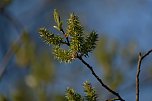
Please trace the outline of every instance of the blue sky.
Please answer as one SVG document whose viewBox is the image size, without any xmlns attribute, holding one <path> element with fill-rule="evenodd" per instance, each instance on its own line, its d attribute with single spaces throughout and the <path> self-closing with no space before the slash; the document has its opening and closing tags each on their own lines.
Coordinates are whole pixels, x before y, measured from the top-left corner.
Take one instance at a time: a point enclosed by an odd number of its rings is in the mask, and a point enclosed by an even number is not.
<svg viewBox="0 0 152 101">
<path fill-rule="evenodd" d="M 88 30 L 95 30 L 100 34 L 101 32 L 101 36 L 107 36 L 114 39 L 118 40 L 121 44 L 125 46 L 128 42 L 133 41 L 135 41 L 138 45 L 138 49 L 144 51 L 148 50 L 151 48 L 152 38 L 152 0 L 85 0 L 83 1 L 79 0 L 73 1 L 75 0 L 51 0 L 18 0 L 14 0 L 14 2 L 9 6 L 7 10 L 21 22 L 25 27 L 25 28 L 29 30 L 34 39 L 37 39 L 38 36 L 37 33 L 38 28 L 42 26 L 48 26 L 53 25 L 52 19 L 51 16 L 53 9 L 57 8 L 62 15 L 64 19 L 68 17 L 68 13 L 73 12 L 80 16 L 80 19 Z M 0 59 L 1 61 L 4 54 L 8 48 L 10 43 L 18 38 L 18 32 L 10 26 L 9 31 L 2 33 L 0 33 L 1 37 L 0 39 L 3 39 L 4 37 L 9 39 L 9 40 L 6 47 L 5 45 L 5 40 L 3 40 L 3 44 L 1 44 L 0 55 Z M 144 100 L 145 98 L 149 101 L 152 99 L 152 96 L 150 96 L 150 92 L 152 88 L 149 87 L 145 89 L 142 89 L 141 96 L 141 100 L 145 101 Z M 132 101 L 135 97 L 135 96 L 134 92 L 129 92 L 128 94 L 122 93 L 125 91 L 120 91 L 127 101 Z M 15 74 L 11 79 L 15 79 L 17 75 L 24 74 L 24 72 L 23 71 L 18 69 L 18 71 L 13 70 Z M 0 90 L 2 90 L 3 86 L 7 87 L 8 86 L 3 84 L 11 83 L 11 80 L 5 81 L 8 81 L 4 83 L 0 83 Z M 64 81 L 63 84 L 65 86 L 61 89 L 63 89 L 68 85 L 70 85 L 68 81 Z M 1 21 L 8 24 L 8 22 L 2 16 L 0 21 Z M 12 69 L 8 69 L 8 73 L 6 75 L 6 79 L 9 79 L 9 74 Z M 4 25 L 0 23 L 0 29 L 2 28 L 6 29 Z M 84 77 L 80 82 L 83 82 L 88 77 Z M 62 83 L 62 80 L 58 79 L 60 80 L 56 82 Z M 68 69 L 64 71 L 73 71 Z M 3 50 L 1 46 L 5 46 Z M 66 76 L 66 72 L 62 74 Z M 8 34 L 7 32 L 12 32 Z M 9 63 L 12 63 L 13 59 L 12 61 Z M 88 72 L 89 74 L 89 71 L 85 71 Z"/>
</svg>

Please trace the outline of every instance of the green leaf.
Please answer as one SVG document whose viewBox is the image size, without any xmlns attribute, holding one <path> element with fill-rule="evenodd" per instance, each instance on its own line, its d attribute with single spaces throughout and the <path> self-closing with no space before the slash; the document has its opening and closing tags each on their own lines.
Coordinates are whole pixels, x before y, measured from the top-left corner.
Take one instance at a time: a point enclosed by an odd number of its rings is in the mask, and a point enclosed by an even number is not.
<svg viewBox="0 0 152 101">
<path fill-rule="evenodd" d="M 79 18 L 78 16 L 74 15 L 74 14 L 73 12 L 70 16 L 70 17 L 67 22 L 68 26 L 67 29 L 67 33 L 65 34 L 72 36 L 70 37 L 75 37 L 77 35 L 78 36 L 82 36 L 83 32 L 83 28 L 80 23 Z"/>
<path fill-rule="evenodd" d="M 45 42 L 48 44 L 59 45 L 62 43 L 63 39 L 64 38 L 60 38 L 62 37 L 56 35 L 56 36 L 52 33 L 51 33 L 45 28 L 40 28 L 39 31 L 39 33 L 41 37 L 44 41 Z"/>
<path fill-rule="evenodd" d="M 69 50 L 65 50 L 60 48 L 60 46 L 54 46 L 53 50 L 53 54 L 54 54 L 56 59 L 60 60 L 62 62 L 69 63 L 76 58 L 76 53 L 73 52 Z"/>
<path fill-rule="evenodd" d="M 85 83 L 84 81 L 83 88 L 84 86 L 84 91 L 86 95 L 85 97 L 87 101 L 97 101 L 97 96 L 95 91 L 91 84 L 87 81 Z"/>
<path fill-rule="evenodd" d="M 57 10 L 55 8 L 54 11 L 54 19 L 57 25 L 58 26 L 54 26 L 54 28 L 55 28 L 60 31 L 61 31 L 62 27 L 62 22 L 61 22 L 59 14 Z"/>
<path fill-rule="evenodd" d="M 66 96 L 65 96 L 68 101 L 84 101 L 84 100 L 81 96 L 81 95 L 75 92 L 72 88 L 68 88 L 66 91 Z"/>
<path fill-rule="evenodd" d="M 67 26 L 65 34 L 62 28 L 62 22 L 60 21 L 60 17 L 58 12 L 55 8 L 54 13 L 54 19 L 57 25 L 53 26 L 56 29 L 62 32 L 67 40 L 68 38 L 68 42 L 64 41 L 64 39 L 59 36 L 56 35 L 56 36 L 52 33 L 51 33 L 44 28 L 40 28 L 39 33 L 42 38 L 47 44 L 51 44 L 55 45 L 53 49 L 53 53 L 57 59 L 61 61 L 62 62 L 68 63 L 75 59 L 78 55 L 81 56 L 88 56 L 88 53 L 92 51 L 96 46 L 96 43 L 98 36 L 95 31 L 92 31 L 88 36 L 84 37 L 84 31 L 83 27 L 80 22 L 79 19 L 79 17 L 74 14 L 75 13 L 70 14 L 70 16 L 68 20 L 67 21 Z M 65 50 L 60 48 L 61 44 L 62 45 L 64 44 L 65 46 L 65 44 L 69 46 L 69 48 Z"/>
<path fill-rule="evenodd" d="M 95 31 L 92 31 L 86 38 L 82 45 L 81 49 L 81 53 L 85 56 L 88 56 L 88 53 L 92 51 L 92 49 L 93 51 L 96 46 L 96 42 L 98 38 L 98 33 L 97 35 Z"/>
<path fill-rule="evenodd" d="M 55 29 L 60 30 L 58 26 L 53 26 Z"/>
<path fill-rule="evenodd" d="M 70 16 L 70 17 L 67 22 L 68 26 L 67 25 L 67 30 L 66 35 L 70 37 L 71 38 L 70 43 L 70 49 L 71 51 L 79 53 L 80 52 L 80 48 L 84 38 L 83 35 L 83 28 L 81 24 L 80 25 L 79 17 L 75 15 L 74 14 L 73 12 Z"/>
</svg>

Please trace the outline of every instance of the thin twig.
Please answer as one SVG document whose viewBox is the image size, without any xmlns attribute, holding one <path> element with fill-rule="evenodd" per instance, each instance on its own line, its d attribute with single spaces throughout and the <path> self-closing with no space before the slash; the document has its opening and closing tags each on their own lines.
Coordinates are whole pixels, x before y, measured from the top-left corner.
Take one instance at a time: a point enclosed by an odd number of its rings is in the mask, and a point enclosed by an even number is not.
<svg viewBox="0 0 152 101">
<path fill-rule="evenodd" d="M 70 43 L 68 37 L 65 36 L 66 34 L 63 29 L 60 30 L 66 38 L 67 42 L 67 45 L 70 46 Z"/>
<path fill-rule="evenodd" d="M 10 48 L 5 55 L 1 63 L 0 64 L 0 80 L 1 80 L 6 71 L 7 68 L 6 67 L 8 63 L 10 58 L 12 55 L 12 48 Z"/>
<path fill-rule="evenodd" d="M 105 84 L 103 82 L 99 77 L 100 76 L 96 76 L 98 75 L 94 72 L 93 67 L 90 66 L 87 62 L 83 60 L 82 56 L 79 56 L 77 53 L 77 58 L 90 69 L 93 75 L 100 83 L 103 87 L 113 94 L 119 98 L 116 100 L 125 101 L 119 94 L 119 93 L 116 92 L 111 89 Z M 69 40 L 67 36 L 66 38 L 68 47 L 69 46 L 70 46 Z M 63 29 L 61 29 L 61 31 L 63 34 L 64 36 L 65 34 L 65 33 Z"/>
<path fill-rule="evenodd" d="M 0 81 L 2 79 L 7 69 L 7 65 L 9 61 L 13 55 L 14 51 L 13 53 L 13 47 L 11 46 L 8 50 L 4 56 L 3 60 L 0 62 Z M 4 10 L 0 13 L 4 15 L 3 16 L 7 18 L 11 23 L 13 25 L 14 25 L 15 28 L 18 32 L 19 33 L 24 30 L 24 26 L 13 16 L 7 11 Z M 21 38 L 23 34 L 20 34 L 19 38 L 17 39 L 19 40 L 16 40 L 15 44 L 19 44 L 21 42 Z"/>
<path fill-rule="evenodd" d="M 94 72 L 92 65 L 91 67 L 86 61 L 84 61 L 82 57 L 78 57 L 78 59 L 90 69 L 93 75 L 100 83 L 103 87 L 111 93 L 118 97 L 119 100 L 122 101 L 126 101 L 119 95 L 120 94 L 114 91 L 105 84 L 103 82 L 99 77 L 100 76 L 96 76 L 98 75 Z"/>
<path fill-rule="evenodd" d="M 136 101 L 139 101 L 139 78 L 140 72 L 141 64 L 144 58 L 150 54 L 151 52 L 152 54 L 152 49 L 150 50 L 145 54 L 143 55 L 140 53 L 139 52 L 138 63 L 136 77 Z"/>
<path fill-rule="evenodd" d="M 17 31 L 19 33 L 24 30 L 25 30 L 23 25 L 21 24 L 17 18 L 12 15 L 9 11 L 4 10 L 0 13 L 6 18 L 7 18 L 8 21 L 9 19 L 10 24 L 12 24 Z"/>
</svg>

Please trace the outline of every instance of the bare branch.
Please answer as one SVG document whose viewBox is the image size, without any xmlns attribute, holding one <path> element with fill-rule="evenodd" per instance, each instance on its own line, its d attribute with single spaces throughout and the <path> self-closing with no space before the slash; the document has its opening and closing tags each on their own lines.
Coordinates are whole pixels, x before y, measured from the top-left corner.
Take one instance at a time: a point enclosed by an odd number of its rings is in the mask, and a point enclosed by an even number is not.
<svg viewBox="0 0 152 101">
<path fill-rule="evenodd" d="M 9 61 L 12 57 L 14 52 L 13 53 L 13 48 L 11 45 L 10 47 L 4 56 L 3 60 L 0 62 L 0 80 L 1 80 L 5 73 L 7 69 L 7 65 Z M 0 13 L 2 13 L 4 17 L 6 17 L 18 32 L 19 33 L 24 30 L 24 26 L 12 15 L 7 11 L 3 10 L 4 11 Z M 19 44 L 21 42 L 21 38 L 23 34 L 24 33 L 20 34 L 18 40 L 16 40 L 15 44 Z"/>
<path fill-rule="evenodd" d="M 65 36 L 67 41 L 67 45 L 70 46 L 69 38 Z M 61 31 L 63 34 L 64 36 L 66 34 L 62 28 Z"/>
<path fill-rule="evenodd" d="M 152 49 L 150 50 L 145 54 L 143 55 L 140 53 L 139 52 L 138 63 L 136 77 L 136 101 L 139 101 L 139 78 L 140 72 L 141 64 L 144 58 L 146 58 L 146 56 L 148 56 L 151 52 L 152 54 Z"/>
<path fill-rule="evenodd" d="M 114 91 L 105 84 L 103 82 L 99 77 L 100 76 L 96 76 L 98 75 L 94 72 L 93 67 L 92 67 L 86 62 L 82 59 L 83 58 L 78 56 L 78 59 L 90 69 L 93 75 L 100 83 L 103 87 L 111 93 L 118 97 L 118 99 L 116 100 L 125 101 L 119 94 L 120 93 L 118 93 Z"/>
<path fill-rule="evenodd" d="M 83 60 L 82 56 L 79 56 L 77 53 L 77 58 L 84 64 L 89 68 L 93 75 L 100 83 L 104 88 L 114 95 L 118 97 L 117 100 L 124 101 L 126 101 L 119 95 L 120 94 L 114 91 L 105 84 L 103 82 L 99 77 L 100 76 L 96 76 L 98 75 L 94 72 L 92 65 L 91 67 L 87 62 Z M 69 40 L 67 36 L 66 38 L 68 47 L 69 46 L 70 46 Z M 63 29 L 61 29 L 61 31 L 65 36 L 65 33 Z"/>
</svg>

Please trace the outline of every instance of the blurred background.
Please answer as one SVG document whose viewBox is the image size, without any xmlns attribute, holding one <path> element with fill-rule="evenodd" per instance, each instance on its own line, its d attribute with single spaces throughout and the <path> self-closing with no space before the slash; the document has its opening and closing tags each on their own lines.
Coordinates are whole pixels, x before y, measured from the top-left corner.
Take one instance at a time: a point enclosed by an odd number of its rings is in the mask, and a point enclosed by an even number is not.
<svg viewBox="0 0 152 101">
<path fill-rule="evenodd" d="M 67 87 L 72 87 L 79 93 L 83 95 L 83 89 L 82 85 L 87 79 L 91 82 L 93 87 L 95 87 L 100 101 L 113 97 L 110 93 L 105 90 L 92 75 L 90 71 L 78 60 L 75 61 L 69 64 L 61 63 L 55 60 L 51 52 L 52 47 L 43 43 L 38 33 L 38 29 L 41 27 L 46 27 L 54 33 L 59 33 L 52 27 L 56 24 L 53 19 L 53 10 L 57 8 L 64 23 L 64 28 L 66 28 L 66 21 L 69 17 L 69 14 L 73 12 L 78 15 L 86 33 L 92 30 L 96 30 L 100 37 L 97 43 L 97 47 L 89 57 L 84 59 L 93 66 L 98 75 L 103 79 L 105 83 L 118 92 L 127 101 L 131 101 L 135 100 L 135 79 L 138 56 L 138 52 L 146 52 L 152 48 L 152 0 L 82 0 L 12 0 L 0 0 L 0 101 L 65 101 L 65 91 Z M 140 97 L 141 101 L 151 101 L 152 99 L 151 93 L 152 87 L 152 56 L 148 56 L 142 65 L 140 80 Z"/>
</svg>

